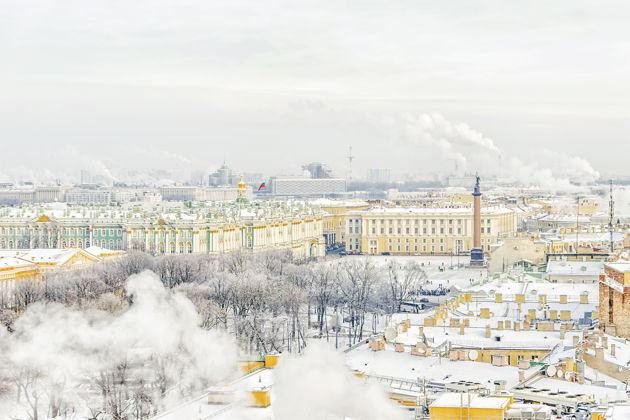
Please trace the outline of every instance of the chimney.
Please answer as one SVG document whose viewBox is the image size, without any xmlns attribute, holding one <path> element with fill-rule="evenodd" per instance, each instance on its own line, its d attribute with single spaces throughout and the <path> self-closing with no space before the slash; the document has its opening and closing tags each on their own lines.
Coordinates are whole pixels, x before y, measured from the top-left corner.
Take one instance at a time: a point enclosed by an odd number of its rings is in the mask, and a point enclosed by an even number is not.
<svg viewBox="0 0 630 420">
<path fill-rule="evenodd" d="M 616 357 L 616 345 L 613 343 L 611 343 L 610 349 L 610 353 L 612 357 Z"/>
<path fill-rule="evenodd" d="M 604 358 L 604 348 L 600 347 L 596 347 L 595 349 L 595 353 L 596 359 L 601 360 L 605 359 Z"/>
<path fill-rule="evenodd" d="M 608 348 L 608 340 L 607 336 L 602 336 L 601 339 L 601 344 L 603 348 Z"/>
<path fill-rule="evenodd" d="M 520 370 L 518 371 L 519 383 L 525 381 L 525 372 L 524 370 Z"/>
<path fill-rule="evenodd" d="M 514 325 L 514 331 L 519 331 L 521 330 L 521 326 L 520 322 L 515 322 Z"/>
<path fill-rule="evenodd" d="M 465 327 L 462 323 L 459 328 L 459 334 L 461 335 L 465 335 Z"/>
<path fill-rule="evenodd" d="M 487 326 L 486 324 L 485 331 L 485 336 L 486 338 L 490 338 L 491 336 L 491 328 L 489 324 Z"/>
<path fill-rule="evenodd" d="M 499 320 L 497 324 L 498 324 L 497 327 L 498 330 L 502 330 L 504 327 L 504 322 L 501 320 Z"/>
</svg>

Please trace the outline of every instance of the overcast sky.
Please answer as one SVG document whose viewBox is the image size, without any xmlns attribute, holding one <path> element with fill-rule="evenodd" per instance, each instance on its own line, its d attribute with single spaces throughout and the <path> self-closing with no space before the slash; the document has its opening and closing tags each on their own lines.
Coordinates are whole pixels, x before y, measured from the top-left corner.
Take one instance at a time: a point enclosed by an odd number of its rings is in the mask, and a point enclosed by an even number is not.
<svg viewBox="0 0 630 420">
<path fill-rule="evenodd" d="M 263 173 L 294 172 L 306 161 L 326 161 L 343 176 L 348 145 L 355 149 L 355 174 L 364 176 L 367 167 L 390 167 L 397 173 L 453 171 L 457 160 L 460 171 L 498 172 L 495 156 L 501 155 L 505 173 L 522 164 L 532 169 L 568 164 L 567 172 L 630 175 L 628 167 L 630 120 L 630 3 L 626 1 L 433 1 L 409 0 L 306 1 L 76 0 L 0 0 L 0 174 L 64 174 L 78 177 L 79 168 L 118 172 L 126 168 L 213 168 L 225 161 L 235 169 Z"/>
</svg>

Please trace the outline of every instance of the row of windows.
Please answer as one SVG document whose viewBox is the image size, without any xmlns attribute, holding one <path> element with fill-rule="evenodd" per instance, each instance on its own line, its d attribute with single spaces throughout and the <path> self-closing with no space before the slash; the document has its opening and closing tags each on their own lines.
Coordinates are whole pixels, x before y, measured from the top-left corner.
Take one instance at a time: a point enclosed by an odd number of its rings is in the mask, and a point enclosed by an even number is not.
<svg viewBox="0 0 630 420">
<path fill-rule="evenodd" d="M 438 252 L 445 252 L 445 249 L 444 245 L 440 245 L 438 250 L 435 245 L 431 245 L 430 248 L 426 245 L 422 245 L 422 252 Z M 402 251 L 403 247 L 400 245 L 393 246 L 392 244 L 388 244 L 388 251 Z M 353 246 L 350 242 L 349 246 L 349 250 L 360 250 L 358 243 Z M 410 252 L 412 248 L 410 245 L 404 246 L 404 251 Z M 371 252 L 376 252 L 377 248 L 376 244 L 370 247 Z M 420 247 L 417 245 L 413 245 L 413 251 L 418 252 Z M 489 251 L 491 246 L 489 245 L 481 247 Z"/>
<path fill-rule="evenodd" d="M 400 227 L 395 230 L 392 227 L 388 228 L 388 233 L 391 234 L 397 233 L 399 235 L 403 234 L 403 232 L 408 235 L 412 233 L 418 235 L 420 232 L 419 228 L 414 228 L 413 232 L 408 226 L 404 231 Z M 458 235 L 462 235 L 462 228 L 457 228 L 456 232 L 453 228 L 448 228 L 448 232 L 445 228 L 439 228 L 439 232 L 436 228 L 431 228 L 430 233 L 434 235 L 438 233 L 442 235 L 446 233 L 453 235 L 455 231 Z M 348 229 L 348 233 L 360 233 L 361 231 L 359 227 L 353 228 L 351 225 Z M 481 227 L 481 233 L 491 234 L 491 227 Z M 377 228 L 372 227 L 371 232 L 372 236 L 377 234 Z M 428 234 L 429 232 L 428 228 L 422 228 L 422 234 Z M 380 227 L 380 234 L 386 234 L 385 228 Z"/>
<path fill-rule="evenodd" d="M 413 219 L 413 223 L 413 224 L 418 225 L 420 224 L 420 220 L 422 220 L 422 224 L 426 225 L 429 224 L 429 220 L 430 220 L 430 224 L 435 225 L 437 224 L 444 225 L 446 224 L 447 220 L 449 225 L 453 225 L 455 223 L 459 225 L 464 224 L 462 219 Z M 378 221 L 382 225 L 387 224 L 410 225 L 412 220 L 412 219 L 370 219 L 369 222 L 372 225 L 376 225 Z M 348 221 L 351 225 L 352 223 L 359 224 L 361 221 L 361 219 L 349 219 Z M 491 219 L 481 219 L 481 224 L 491 224 Z"/>
<path fill-rule="evenodd" d="M 72 228 L 67 226 L 66 228 L 59 228 L 59 232 L 63 233 L 66 235 L 81 235 L 85 236 L 88 231 L 88 227 L 76 227 Z M 122 235 L 122 229 L 101 228 L 97 228 L 93 230 L 94 236 L 106 236 L 109 232 L 109 236 Z M 24 235 L 29 231 L 26 227 L 7 227 L 1 228 L 0 226 L 0 234 L 10 235 L 17 234 Z M 39 230 L 37 229 L 33 231 L 33 233 L 42 232 L 47 232 L 52 233 L 57 230 L 54 229 Z"/>
</svg>

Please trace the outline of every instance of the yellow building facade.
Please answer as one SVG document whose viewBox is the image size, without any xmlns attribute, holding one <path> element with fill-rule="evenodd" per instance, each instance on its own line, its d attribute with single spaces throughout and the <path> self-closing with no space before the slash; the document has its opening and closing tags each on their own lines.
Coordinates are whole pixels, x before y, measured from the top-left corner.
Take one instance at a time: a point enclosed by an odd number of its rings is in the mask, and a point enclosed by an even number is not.
<svg viewBox="0 0 630 420">
<path fill-rule="evenodd" d="M 511 399 L 507 397 L 486 397 L 474 394 L 462 393 L 443 393 L 431 404 L 429 409 L 431 420 L 504 420 L 505 411 L 510 407 Z"/>
<path fill-rule="evenodd" d="M 417 208 L 397 207 L 395 208 L 375 208 L 367 210 L 349 212 L 345 217 L 345 237 L 346 251 L 352 253 L 406 255 L 428 255 L 439 254 L 443 255 L 456 254 L 469 251 L 473 246 L 473 212 L 471 207 L 451 208 Z M 517 230 L 516 214 L 513 210 L 501 207 L 488 207 L 481 210 L 481 246 L 487 253 L 492 245 L 500 238 L 514 236 Z"/>
<path fill-rule="evenodd" d="M 11 251 L 3 251 L 0 255 L 0 291 L 5 290 L 9 290 L 17 286 L 21 281 L 29 279 L 40 280 L 47 274 L 60 271 L 67 271 L 86 268 L 93 264 L 100 262 L 105 258 L 100 258 L 84 250 L 74 248 L 69 249 L 42 249 Z M 101 250 L 104 252 L 108 250 Z"/>
<path fill-rule="evenodd" d="M 320 199 L 312 202 L 313 205 L 316 206 L 324 212 L 322 219 L 324 241 L 327 247 L 334 244 L 345 243 L 345 218 L 348 213 L 352 211 L 357 211 L 366 210 L 370 207 L 369 203 L 362 201 L 338 201 L 334 200 Z"/>
</svg>

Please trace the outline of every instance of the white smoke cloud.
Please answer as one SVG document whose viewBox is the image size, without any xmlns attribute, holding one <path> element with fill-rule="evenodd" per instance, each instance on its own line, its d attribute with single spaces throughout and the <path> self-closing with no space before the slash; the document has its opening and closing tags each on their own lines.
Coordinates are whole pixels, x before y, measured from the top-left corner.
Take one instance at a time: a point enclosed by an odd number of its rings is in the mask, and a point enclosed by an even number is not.
<svg viewBox="0 0 630 420">
<path fill-rule="evenodd" d="M 151 272 L 144 272 L 127 279 L 126 288 L 133 301 L 128 310 L 117 316 L 98 310 L 74 310 L 57 303 L 36 303 L 29 306 L 27 310 L 14 324 L 15 333 L 5 336 L 0 335 L 0 344 L 2 369 L 9 374 L 25 367 L 39 370 L 49 382 L 62 378 L 66 384 L 64 393 L 72 393 L 84 387 L 87 379 L 126 360 L 164 360 L 166 373 L 177 380 L 179 385 L 191 389 L 200 388 L 206 384 L 232 377 L 236 369 L 237 348 L 232 338 L 223 332 L 205 330 L 199 327 L 199 320 L 193 304 L 184 295 L 166 290 L 155 274 Z M 78 395 L 67 395 L 73 406 L 79 404 L 83 398 Z"/>
<path fill-rule="evenodd" d="M 453 123 L 438 113 L 406 114 L 403 119 L 404 134 L 410 141 L 437 149 L 444 157 L 457 163 L 460 174 L 468 170 L 485 174 L 501 175 L 513 179 L 526 186 L 537 186 L 547 190 L 571 192 L 580 189 L 574 183 L 589 183 L 598 179 L 600 175 L 585 158 L 542 148 L 536 156 L 536 160 L 526 161 L 500 149 L 492 139 L 464 123 Z M 500 156 L 503 162 L 497 161 Z M 504 167 L 499 170 L 500 163 Z"/>
<path fill-rule="evenodd" d="M 344 362 L 343 356 L 321 343 L 309 345 L 303 357 L 284 359 L 275 370 L 274 377 L 274 392 L 275 398 L 272 404 L 275 420 L 291 420 L 295 419 L 306 420 L 343 420 L 349 418 L 364 420 L 378 420 L 382 419 L 395 420 L 403 419 L 403 410 L 387 398 L 385 391 L 379 386 L 372 384 L 366 384 L 360 379 L 354 376 Z"/>
<path fill-rule="evenodd" d="M 67 146 L 71 156 L 82 165 L 82 169 L 88 170 L 91 174 L 95 175 L 99 175 L 103 177 L 109 181 L 118 181 L 118 178 L 114 176 L 108 167 L 100 160 L 86 155 L 79 152 L 76 148 L 72 146 Z"/>
</svg>

